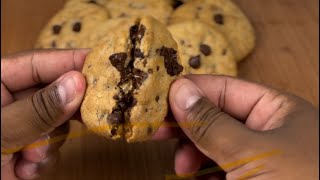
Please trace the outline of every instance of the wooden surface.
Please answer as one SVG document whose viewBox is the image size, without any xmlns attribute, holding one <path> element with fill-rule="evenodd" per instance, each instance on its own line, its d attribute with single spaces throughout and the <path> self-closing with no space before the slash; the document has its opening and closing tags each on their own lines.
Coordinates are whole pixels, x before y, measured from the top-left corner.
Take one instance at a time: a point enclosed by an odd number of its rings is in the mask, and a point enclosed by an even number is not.
<svg viewBox="0 0 320 180">
<path fill-rule="evenodd" d="M 318 11 L 319 0 L 235 0 L 246 13 L 255 26 L 257 38 L 257 46 L 254 52 L 244 61 L 239 64 L 240 77 L 246 79 L 266 84 L 276 88 L 285 90 L 300 96 L 308 100 L 318 107 L 319 103 L 319 66 L 319 40 L 318 28 L 319 20 Z M 162 142 L 151 142 L 128 145 L 122 142 L 110 142 L 92 135 L 87 135 L 70 139 L 61 150 L 62 158 L 55 174 L 42 179 L 139 179 L 164 179 L 165 175 L 173 173 L 173 163 L 174 141 Z M 40 29 L 51 15 L 62 6 L 63 0 L 1 0 L 1 51 L 2 55 L 32 48 L 33 43 Z M 80 124 L 73 123 L 73 132 L 86 131 Z"/>
</svg>

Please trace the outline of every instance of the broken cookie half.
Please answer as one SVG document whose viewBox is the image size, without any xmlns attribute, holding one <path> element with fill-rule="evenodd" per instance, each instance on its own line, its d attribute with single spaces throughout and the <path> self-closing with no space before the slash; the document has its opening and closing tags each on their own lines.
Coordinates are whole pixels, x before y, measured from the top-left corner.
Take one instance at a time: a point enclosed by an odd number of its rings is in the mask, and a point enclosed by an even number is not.
<svg viewBox="0 0 320 180">
<path fill-rule="evenodd" d="M 89 129 L 98 134 L 113 139 L 118 139 L 124 137 L 128 142 L 143 141 L 149 139 L 157 130 L 161 125 L 168 111 L 168 93 L 170 85 L 183 71 L 177 51 L 177 45 L 166 27 L 152 17 L 136 17 L 114 31 L 107 34 L 104 43 L 94 48 L 87 57 L 83 68 L 83 72 L 87 81 L 87 90 L 81 108 L 82 119 Z"/>
</svg>

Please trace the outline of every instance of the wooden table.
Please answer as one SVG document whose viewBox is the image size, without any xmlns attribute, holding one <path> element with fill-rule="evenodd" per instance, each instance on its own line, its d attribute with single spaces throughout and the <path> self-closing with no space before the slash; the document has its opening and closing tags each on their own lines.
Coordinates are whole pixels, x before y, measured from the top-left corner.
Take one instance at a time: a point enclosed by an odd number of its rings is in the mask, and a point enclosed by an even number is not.
<svg viewBox="0 0 320 180">
<path fill-rule="evenodd" d="M 257 37 L 257 45 L 253 54 L 239 64 L 240 77 L 246 79 L 262 83 L 291 92 L 308 100 L 318 107 L 319 103 L 319 60 L 319 46 L 318 35 L 319 15 L 319 0 L 287 0 L 235 0 L 248 16 L 255 26 Z M 69 139 L 62 149 L 62 157 L 56 173 L 49 177 L 44 177 L 43 179 L 139 179 L 164 179 L 166 174 L 173 174 L 173 154 L 175 141 L 159 142 L 151 142 L 128 145 L 122 142 L 110 142 L 92 135 L 88 135 Z M 1 0 L 1 51 L 2 55 L 32 48 L 33 43 L 41 28 L 52 14 L 61 7 L 64 0 Z M 77 123 L 73 123 L 73 132 L 85 131 L 84 127 Z"/>
</svg>

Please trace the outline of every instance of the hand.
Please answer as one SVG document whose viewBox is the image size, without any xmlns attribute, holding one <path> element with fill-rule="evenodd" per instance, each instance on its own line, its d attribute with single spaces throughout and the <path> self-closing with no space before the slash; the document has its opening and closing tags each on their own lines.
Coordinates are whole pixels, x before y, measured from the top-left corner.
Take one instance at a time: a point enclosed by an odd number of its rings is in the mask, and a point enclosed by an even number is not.
<svg viewBox="0 0 320 180">
<path fill-rule="evenodd" d="M 85 79 L 79 71 L 81 70 L 88 50 L 60 50 L 58 51 L 45 51 L 25 53 L 1 59 L 1 161 L 1 178 L 6 179 L 34 179 L 41 173 L 56 162 L 58 155 L 58 149 L 64 143 L 61 141 L 44 145 L 40 143 L 37 147 L 29 145 L 36 142 L 49 142 L 55 137 L 66 135 L 68 131 L 68 121 L 79 108 L 85 91 Z M 40 85 L 45 85 L 45 88 L 39 89 Z"/>
<path fill-rule="evenodd" d="M 183 140 L 177 150 L 175 160 L 175 169 L 177 174 L 193 174 L 199 170 L 201 166 L 210 162 L 217 163 L 226 173 L 227 179 L 315 179 L 319 177 L 318 170 L 319 156 L 318 152 L 319 130 L 319 112 L 309 103 L 295 96 L 260 85 L 228 77 L 204 75 L 191 75 L 178 80 L 171 85 L 170 96 L 170 104 L 173 115 L 187 137 L 189 141 Z M 206 178 L 217 178 L 217 172 L 206 176 Z"/>
</svg>

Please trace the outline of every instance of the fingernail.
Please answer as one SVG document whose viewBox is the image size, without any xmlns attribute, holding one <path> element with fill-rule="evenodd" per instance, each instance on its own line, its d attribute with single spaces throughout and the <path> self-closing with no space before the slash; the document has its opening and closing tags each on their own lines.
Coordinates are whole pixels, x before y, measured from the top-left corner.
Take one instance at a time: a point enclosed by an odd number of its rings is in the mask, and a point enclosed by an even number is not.
<svg viewBox="0 0 320 180">
<path fill-rule="evenodd" d="M 74 78 L 72 77 L 64 77 L 60 83 L 59 82 L 58 90 L 62 103 L 66 105 L 72 102 L 74 99 L 76 95 L 76 83 Z"/>
<path fill-rule="evenodd" d="M 185 81 L 180 87 L 177 92 L 175 96 L 175 102 L 180 109 L 183 110 L 187 110 L 193 106 L 201 97 L 200 89 L 191 81 L 189 80 L 185 80 Z"/>
<path fill-rule="evenodd" d="M 38 164 L 34 163 L 26 163 L 23 167 L 24 174 L 30 178 L 31 178 L 37 175 L 38 168 Z"/>
</svg>

